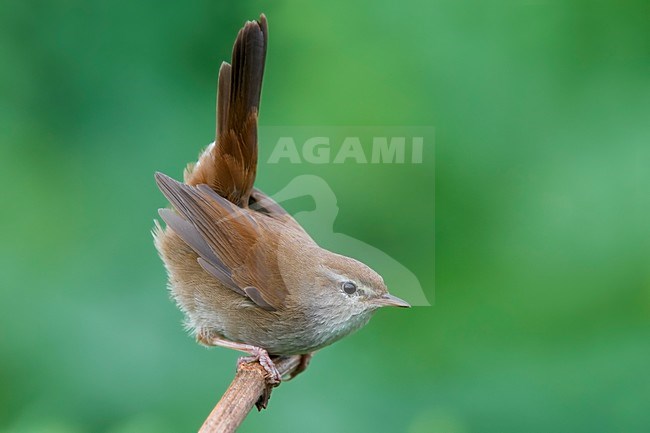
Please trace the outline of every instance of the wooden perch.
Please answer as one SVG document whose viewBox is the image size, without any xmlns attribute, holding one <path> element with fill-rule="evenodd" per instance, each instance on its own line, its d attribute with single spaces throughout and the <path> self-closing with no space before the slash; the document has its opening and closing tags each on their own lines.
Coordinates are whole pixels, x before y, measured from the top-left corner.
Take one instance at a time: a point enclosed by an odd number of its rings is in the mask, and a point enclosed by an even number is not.
<svg viewBox="0 0 650 433">
<path fill-rule="evenodd" d="M 271 390 L 266 383 L 266 372 L 260 364 L 256 363 L 244 363 L 239 366 L 235 377 L 230 385 L 201 427 L 198 433 L 221 433 L 234 432 L 239 426 L 255 404 L 260 410 L 266 406 Z M 284 377 L 296 370 L 300 363 L 300 356 L 292 356 L 273 360 L 280 374 Z"/>
</svg>

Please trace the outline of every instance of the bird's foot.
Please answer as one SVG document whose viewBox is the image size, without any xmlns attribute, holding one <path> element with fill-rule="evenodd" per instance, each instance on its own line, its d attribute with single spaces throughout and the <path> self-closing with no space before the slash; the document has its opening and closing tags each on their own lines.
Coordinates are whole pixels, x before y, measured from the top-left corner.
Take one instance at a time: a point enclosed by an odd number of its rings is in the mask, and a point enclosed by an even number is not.
<svg viewBox="0 0 650 433">
<path fill-rule="evenodd" d="M 220 346 L 247 353 L 251 356 L 241 357 L 238 361 L 238 367 L 245 363 L 259 362 L 267 373 L 267 381 L 271 384 L 277 386 L 281 381 L 281 376 L 270 357 L 268 353 L 265 349 L 255 346 L 249 344 L 239 343 L 227 340 L 206 328 L 202 328 L 197 333 L 197 341 L 207 346 Z"/>
<path fill-rule="evenodd" d="M 265 375 L 266 385 L 262 393 L 255 405 L 259 411 L 266 408 L 271 395 L 272 389 L 280 384 L 282 378 L 273 361 L 266 350 L 255 346 L 251 346 L 249 352 L 252 356 L 240 357 L 238 360 L 238 369 L 241 365 L 245 364 L 258 362 L 263 367 L 267 374 Z"/>
<path fill-rule="evenodd" d="M 259 362 L 266 372 L 266 386 L 256 405 L 259 410 L 266 408 L 272 391 L 273 387 L 278 386 L 282 378 L 273 361 L 266 350 L 259 347 L 247 344 L 233 342 L 226 339 L 208 329 L 202 328 L 197 332 L 197 340 L 201 343 L 207 346 L 220 346 L 244 352 L 251 355 L 239 358 L 238 363 L 238 368 L 244 364 Z"/>
<path fill-rule="evenodd" d="M 251 348 L 247 351 L 252 355 L 238 358 L 238 367 L 243 364 L 257 362 L 264 368 L 267 374 L 266 378 L 268 385 L 276 386 L 281 382 L 282 378 L 273 361 L 266 350 L 255 346 L 248 346 Z"/>
</svg>

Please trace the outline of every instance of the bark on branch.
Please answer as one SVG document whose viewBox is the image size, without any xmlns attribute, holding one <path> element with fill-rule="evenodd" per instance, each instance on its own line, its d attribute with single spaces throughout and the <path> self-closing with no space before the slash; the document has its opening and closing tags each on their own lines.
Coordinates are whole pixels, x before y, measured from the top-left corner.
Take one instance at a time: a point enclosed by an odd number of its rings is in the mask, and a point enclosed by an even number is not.
<svg viewBox="0 0 650 433">
<path fill-rule="evenodd" d="M 221 433 L 234 432 L 243 421 L 254 405 L 258 403 L 258 409 L 264 408 L 270 396 L 271 389 L 267 387 L 265 376 L 267 371 L 258 363 L 244 364 L 239 365 L 235 378 L 203 424 L 198 433 Z M 276 367 L 283 377 L 293 372 L 300 363 L 300 356 L 291 356 L 274 360 Z"/>
</svg>

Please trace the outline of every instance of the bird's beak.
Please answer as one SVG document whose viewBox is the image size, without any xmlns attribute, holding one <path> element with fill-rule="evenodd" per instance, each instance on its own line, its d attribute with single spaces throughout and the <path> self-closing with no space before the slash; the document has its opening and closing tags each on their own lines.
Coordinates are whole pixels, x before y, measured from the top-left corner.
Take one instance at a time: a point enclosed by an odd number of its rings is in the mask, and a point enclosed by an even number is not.
<svg viewBox="0 0 650 433">
<path fill-rule="evenodd" d="M 410 308 L 411 306 L 409 303 L 397 297 L 388 293 L 373 300 L 375 304 L 382 307 L 387 306 L 399 307 L 404 308 Z"/>
</svg>

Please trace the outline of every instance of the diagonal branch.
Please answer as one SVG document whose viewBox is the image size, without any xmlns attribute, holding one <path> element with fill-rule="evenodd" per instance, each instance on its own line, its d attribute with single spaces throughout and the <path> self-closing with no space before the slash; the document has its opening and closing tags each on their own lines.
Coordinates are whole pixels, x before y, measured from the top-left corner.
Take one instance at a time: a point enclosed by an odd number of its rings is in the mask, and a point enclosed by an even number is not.
<svg viewBox="0 0 650 433">
<path fill-rule="evenodd" d="M 238 428 L 254 405 L 258 404 L 258 409 L 265 408 L 272 389 L 267 387 L 266 380 L 267 373 L 259 363 L 242 363 L 238 368 L 235 378 L 203 424 L 198 433 L 224 433 L 233 432 Z M 301 356 L 293 356 L 273 360 L 281 376 L 286 376 L 293 372 L 300 364 Z"/>
</svg>

